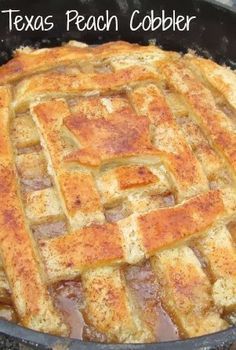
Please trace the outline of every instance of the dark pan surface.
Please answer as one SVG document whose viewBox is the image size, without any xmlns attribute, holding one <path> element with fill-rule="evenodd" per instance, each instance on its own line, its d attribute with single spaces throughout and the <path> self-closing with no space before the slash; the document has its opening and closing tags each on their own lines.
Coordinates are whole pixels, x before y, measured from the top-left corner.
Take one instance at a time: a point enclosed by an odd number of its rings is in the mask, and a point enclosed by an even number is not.
<svg viewBox="0 0 236 350">
<path fill-rule="evenodd" d="M 11 58 L 13 49 L 23 45 L 29 45 L 35 47 L 47 47 L 59 45 L 63 42 L 73 39 L 85 42 L 89 44 L 97 44 L 114 40 L 123 40 L 145 44 L 151 39 L 156 39 L 157 44 L 167 49 L 185 52 L 189 49 L 193 49 L 198 53 L 206 57 L 211 57 L 218 62 L 236 68 L 236 42 L 235 38 L 236 20 L 236 11 L 229 7 L 219 5 L 213 0 L 78 0 L 37 0 L 0 0 L 0 9 L 20 9 L 22 14 L 33 15 L 44 15 L 53 14 L 56 25 L 51 32 L 24 32 L 8 31 L 6 17 L 1 14 L 0 23 L 0 64 L 4 63 Z M 187 340 L 152 344 L 128 345 L 90 343 L 64 338 L 56 337 L 26 329 L 0 319 L 0 333 L 9 336 L 39 349 L 72 350 L 139 350 L 143 349 L 148 350 L 189 350 L 200 349 L 204 350 L 223 349 L 230 349 L 232 344 L 236 341 L 236 328 L 234 327 L 222 332 Z M 146 15 L 152 8 L 158 16 L 163 8 L 167 15 L 171 15 L 173 8 L 179 14 L 193 16 L 197 16 L 196 20 L 192 22 L 189 32 L 179 32 L 170 30 L 163 32 L 159 31 L 151 32 L 137 31 L 131 32 L 129 28 L 129 20 L 131 13 L 136 9 L 140 10 L 141 17 Z M 108 9 L 111 15 L 116 14 L 119 18 L 119 31 L 90 32 L 66 31 L 65 22 L 65 10 L 76 9 L 84 15 L 101 15 Z"/>
</svg>

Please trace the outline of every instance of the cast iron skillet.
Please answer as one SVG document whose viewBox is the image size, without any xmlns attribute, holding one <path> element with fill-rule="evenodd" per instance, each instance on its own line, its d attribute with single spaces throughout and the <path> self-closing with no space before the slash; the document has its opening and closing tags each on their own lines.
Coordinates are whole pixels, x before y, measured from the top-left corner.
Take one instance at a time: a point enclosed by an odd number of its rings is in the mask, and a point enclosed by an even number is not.
<svg viewBox="0 0 236 350">
<path fill-rule="evenodd" d="M 8 32 L 5 16 L 0 17 L 0 64 L 4 63 L 10 58 L 14 49 L 22 45 L 30 45 L 36 47 L 43 47 L 59 45 L 63 42 L 74 39 L 91 44 L 97 44 L 114 40 L 125 40 L 145 44 L 151 39 L 156 39 L 157 43 L 164 48 L 184 52 L 190 48 L 207 57 L 211 57 L 218 62 L 236 68 L 236 42 L 235 38 L 236 20 L 236 11 L 226 6 L 222 6 L 211 0 L 77 0 L 48 0 L 44 1 L 34 0 L 0 0 L 0 9 L 20 9 L 23 14 L 46 15 L 53 14 L 56 25 L 51 32 Z M 189 350 L 200 349 L 204 350 L 223 349 L 229 349 L 236 340 L 236 327 L 209 335 L 191 339 L 171 342 L 133 345 L 103 344 L 87 342 L 52 336 L 27 329 L 0 319 L 0 333 L 10 336 L 21 342 L 43 349 L 51 348 L 55 349 L 72 350 L 78 349 L 83 350 L 155 350 Z M 170 30 L 166 31 L 147 32 L 141 31 L 133 32 L 129 31 L 129 20 L 131 13 L 137 8 L 143 16 L 153 9 L 158 15 L 163 8 L 169 15 L 174 8 L 178 14 L 197 16 L 197 20 L 191 23 L 190 32 L 174 32 Z M 119 17 L 119 32 L 112 31 L 106 32 L 83 32 L 73 31 L 67 32 L 65 28 L 65 10 L 76 9 L 84 15 L 96 15 L 103 14 L 106 9 Z"/>
</svg>

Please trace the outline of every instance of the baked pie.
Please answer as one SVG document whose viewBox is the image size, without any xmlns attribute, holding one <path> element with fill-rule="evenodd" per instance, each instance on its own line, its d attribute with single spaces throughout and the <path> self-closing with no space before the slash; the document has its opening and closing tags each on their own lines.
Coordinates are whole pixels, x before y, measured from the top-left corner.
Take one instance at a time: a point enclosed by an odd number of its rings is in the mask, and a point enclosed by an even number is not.
<svg viewBox="0 0 236 350">
<path fill-rule="evenodd" d="M 61 47 L 34 50 L 26 47 L 17 51 L 14 58 L 0 68 L 0 253 L 1 259 L 0 316 L 37 331 L 101 342 L 141 343 L 194 337 L 222 330 L 233 325 L 236 319 L 236 226 L 234 222 L 236 214 L 236 76 L 234 71 L 189 52 L 185 55 L 165 51 L 155 46 L 141 46 L 124 42 L 114 42 L 92 47 L 73 41 Z"/>
</svg>

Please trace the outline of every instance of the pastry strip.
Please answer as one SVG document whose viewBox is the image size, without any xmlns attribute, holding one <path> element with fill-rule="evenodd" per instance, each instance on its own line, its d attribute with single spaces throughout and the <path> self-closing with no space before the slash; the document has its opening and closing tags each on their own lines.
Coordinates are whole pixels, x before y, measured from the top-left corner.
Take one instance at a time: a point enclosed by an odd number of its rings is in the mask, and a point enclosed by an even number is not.
<svg viewBox="0 0 236 350">
<path fill-rule="evenodd" d="M 165 249 L 181 242 L 182 244 L 185 240 L 189 239 L 206 231 L 212 226 L 214 222 L 221 221 L 232 218 L 235 215 L 234 212 L 236 204 L 236 194 L 227 189 L 222 191 L 216 190 L 212 190 L 198 195 L 174 207 L 155 210 L 149 213 L 142 215 L 137 218 L 139 229 L 139 234 L 142 238 L 143 245 L 148 253 L 152 254 L 159 250 Z"/>
<path fill-rule="evenodd" d="M 47 48 L 26 52 L 26 50 L 19 50 L 13 60 L 0 67 L 0 75 L 2 83 L 9 83 L 23 78 L 28 75 L 37 73 L 62 66 L 79 65 L 88 64 L 89 60 L 93 64 L 98 62 L 102 63 L 104 60 L 113 61 L 113 59 L 116 61 L 126 57 L 132 62 L 132 58 L 141 62 L 146 58 L 149 63 L 161 60 L 178 55 L 177 53 L 166 52 L 154 46 L 145 47 L 124 42 L 119 42 L 108 43 L 92 48 L 87 46 L 81 47 L 72 46 L 68 45 L 63 47 Z"/>
<path fill-rule="evenodd" d="M 216 222 L 220 222 L 232 217 L 236 206 L 236 195 L 224 191 L 212 190 L 197 196 L 175 207 L 160 209 L 138 216 L 134 214 L 116 224 L 92 225 L 69 234 L 48 240 L 40 240 L 40 246 L 42 255 L 47 268 L 49 279 L 53 279 L 60 280 L 81 274 L 84 270 L 98 265 L 111 264 L 123 262 L 136 263 L 144 258 L 144 255 L 152 255 L 159 251 L 180 243 L 203 233 Z"/>
<path fill-rule="evenodd" d="M 236 75 L 232 70 L 227 67 L 221 66 L 211 60 L 202 58 L 189 54 L 185 56 L 187 62 L 194 66 L 192 67 L 197 67 L 209 83 L 217 90 L 222 94 L 233 108 L 236 109 Z"/>
<path fill-rule="evenodd" d="M 0 113 L 1 119 L 0 138 L 1 142 L 0 153 L 0 192 L 1 202 L 3 206 L 0 212 L 0 253 L 12 293 L 14 303 L 23 325 L 36 330 L 56 334 L 67 334 L 67 328 L 54 306 L 46 286 L 43 272 L 38 253 L 25 218 L 21 201 L 19 197 L 19 190 L 15 170 L 13 166 L 13 157 L 9 138 L 10 106 L 11 101 L 10 92 L 7 87 L 0 87 Z"/>
<path fill-rule="evenodd" d="M 200 263 L 190 248 L 186 247 L 181 247 L 161 252 L 151 259 L 152 265 L 158 277 L 161 287 L 161 295 L 162 301 L 168 311 L 172 314 L 180 329 L 185 336 L 191 337 L 198 336 L 219 331 L 227 327 L 227 322 L 220 318 L 219 313 L 213 308 L 213 299 L 211 293 L 211 284 L 202 269 Z"/>
<path fill-rule="evenodd" d="M 132 86 L 140 82 L 148 80 L 158 80 L 160 75 L 156 72 L 151 72 L 142 67 L 137 66 L 113 72 L 110 72 L 102 74 L 96 73 L 91 73 L 87 74 L 83 73 L 77 73 L 72 75 L 61 73 L 51 72 L 33 76 L 22 81 L 15 87 L 15 97 L 14 106 L 17 111 L 24 111 L 28 106 L 31 101 L 35 101 L 36 98 L 39 99 L 47 97 L 62 97 L 80 95 L 84 96 L 125 91 L 127 87 Z"/>
<path fill-rule="evenodd" d="M 214 100 L 210 91 L 197 81 L 191 71 L 185 68 L 183 64 L 179 63 L 166 63 L 159 66 L 171 86 L 179 93 L 189 106 L 196 120 L 213 145 L 224 158 L 235 174 L 236 170 L 236 133 L 231 122 L 216 106 Z"/>
<path fill-rule="evenodd" d="M 143 87 L 139 87 L 130 93 L 130 98 L 133 105 L 139 115 L 147 117 L 154 126 L 153 135 L 153 141 L 155 146 L 160 153 L 164 163 L 170 172 L 175 186 L 177 190 L 178 201 L 188 198 L 208 189 L 208 183 L 205 175 L 199 163 L 188 144 L 185 141 L 175 121 L 171 111 L 164 96 L 158 88 L 154 85 L 148 85 Z"/>
<path fill-rule="evenodd" d="M 72 228 L 77 228 L 88 225 L 92 222 L 104 222 L 104 217 L 99 196 L 92 175 L 88 173 L 77 170 L 66 170 L 63 163 L 63 157 L 68 151 L 65 146 L 65 141 L 63 140 L 62 133 L 64 118 L 70 114 L 69 108 L 64 100 L 56 100 L 38 104 L 32 107 L 33 118 L 38 126 L 40 132 L 41 144 L 43 145 L 48 164 L 49 172 L 52 176 L 56 185 L 61 201 L 64 212 L 67 217 Z"/>
<path fill-rule="evenodd" d="M 85 298 L 86 302 L 85 309 L 86 316 L 90 323 L 99 331 L 106 334 L 109 341 L 116 341 L 126 343 L 147 342 L 154 341 L 154 336 L 149 329 L 140 316 L 138 309 L 131 299 L 126 286 L 125 285 L 125 281 L 119 268 L 117 267 L 101 267 L 87 272 L 82 275 L 82 280 L 85 293 Z"/>
<path fill-rule="evenodd" d="M 210 229 L 205 237 L 196 241 L 194 245 L 201 253 L 207 263 L 209 270 L 214 282 L 213 287 L 213 295 L 216 305 L 227 309 L 228 310 L 234 310 L 236 307 L 236 250 L 229 232 L 225 226 L 217 226 Z"/>
</svg>

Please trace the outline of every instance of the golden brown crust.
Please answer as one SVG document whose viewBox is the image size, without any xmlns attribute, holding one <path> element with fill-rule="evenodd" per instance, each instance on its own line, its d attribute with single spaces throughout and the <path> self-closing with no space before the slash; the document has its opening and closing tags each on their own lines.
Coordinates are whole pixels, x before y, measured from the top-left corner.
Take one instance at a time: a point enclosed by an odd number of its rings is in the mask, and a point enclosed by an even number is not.
<svg viewBox="0 0 236 350">
<path fill-rule="evenodd" d="M 41 190 L 30 192 L 25 195 L 25 210 L 26 216 L 30 223 L 37 224 L 50 221 L 50 220 L 55 221 L 63 219 L 64 215 L 60 204 L 57 199 L 56 191 L 52 188 L 47 188 Z"/>
<path fill-rule="evenodd" d="M 44 277 L 39 257 L 36 251 L 32 237 L 23 212 L 22 204 L 19 198 L 19 190 L 17 185 L 16 174 L 14 170 L 12 154 L 9 138 L 9 133 L 8 126 L 10 117 L 9 104 L 9 93 L 7 88 L 1 88 L 2 96 L 2 104 L 0 109 L 1 121 L 1 133 L 5 134 L 0 151 L 0 192 L 1 200 L 4 205 L 0 211 L 0 251 L 2 260 L 13 295 L 14 303 L 24 325 L 31 328 L 43 331 L 49 331 L 56 334 L 66 334 L 67 328 L 56 311 L 53 304 L 44 282 Z"/>
<path fill-rule="evenodd" d="M 81 97 L 77 99 L 72 100 L 70 104 L 70 109 L 72 114 L 77 115 L 86 115 L 90 119 L 102 118 L 109 119 L 112 115 L 112 113 L 116 112 L 120 112 L 124 109 L 127 110 L 129 109 L 132 113 L 132 109 L 126 96 L 124 95 L 110 95 L 112 96 L 100 97 L 102 96 Z"/>
<path fill-rule="evenodd" d="M 171 192 L 171 187 L 166 177 L 166 174 L 162 166 L 158 165 L 153 165 L 141 166 L 137 165 L 129 166 L 119 166 L 115 168 L 109 169 L 103 172 L 96 178 L 96 182 L 101 198 L 102 203 L 106 206 L 110 206 L 116 202 L 127 198 L 130 204 L 132 211 L 132 206 L 135 206 L 134 211 L 140 212 L 144 211 L 148 211 L 148 204 L 150 204 L 150 199 L 144 197 L 142 202 L 141 198 L 142 194 L 155 193 L 163 194 Z M 144 172 L 145 178 L 138 173 L 140 168 L 145 168 Z M 143 159 L 147 159 L 148 158 L 138 157 L 137 160 L 141 163 Z M 122 181 L 123 185 L 121 187 L 121 178 L 119 174 L 122 174 Z M 156 160 L 150 159 L 150 163 Z M 129 178 L 132 173 L 132 179 Z M 139 200 L 136 200 L 136 195 Z M 119 160 L 120 164 L 121 160 Z"/>
<path fill-rule="evenodd" d="M 214 278 L 224 278 L 228 276 L 236 277 L 236 251 L 231 237 L 229 232 L 225 226 L 218 226 L 212 228 L 205 237 L 199 240 L 195 243 L 196 247 L 205 255 Z"/>
<path fill-rule="evenodd" d="M 235 245 L 225 225 L 236 217 L 235 166 L 235 122 L 234 118 L 235 96 L 234 92 L 235 78 L 233 72 L 212 62 L 189 55 L 182 56 L 151 46 L 146 47 L 122 42 L 110 43 L 95 47 L 71 42 L 64 47 L 31 51 L 27 49 L 18 51 L 15 58 L 0 69 L 1 84 L 14 82 L 13 86 L 0 86 L 0 191 L 2 203 L 0 207 L 0 256 L 0 302 L 11 303 L 9 291 L 12 291 L 20 322 L 30 328 L 64 335 L 68 330 L 55 307 L 62 307 L 69 322 L 74 318 L 66 314 L 67 302 L 53 304 L 46 286 L 65 292 L 65 285 L 82 284 L 85 297 L 81 311 L 88 326 L 106 335 L 108 341 L 123 342 L 147 342 L 156 340 L 156 336 L 149 328 L 138 304 L 140 291 L 147 304 L 151 293 L 152 306 L 160 301 L 184 336 L 195 336 L 223 329 L 228 326 L 221 316 L 236 309 Z M 147 257 L 151 260 L 158 295 L 149 289 L 149 278 L 143 270 L 143 262 Z M 125 279 L 130 266 L 138 263 L 133 269 L 141 272 L 136 281 L 131 282 Z M 147 280 L 144 290 L 138 278 Z M 157 312 L 157 322 L 161 328 L 162 322 Z M 81 308 L 80 300 L 75 308 Z"/>
<path fill-rule="evenodd" d="M 65 101 L 61 100 L 55 101 L 49 101 L 36 104 L 32 106 L 32 114 L 41 136 L 41 142 L 43 147 L 47 148 L 49 155 L 52 155 L 51 161 L 54 169 L 61 168 L 62 159 L 65 146 L 65 142 L 63 142 L 62 138 L 58 137 L 63 124 L 63 119 L 70 113 L 67 105 Z M 44 138 L 46 143 L 42 143 Z"/>
<path fill-rule="evenodd" d="M 225 214 L 226 210 L 219 191 L 216 190 L 207 192 L 190 199 L 181 205 L 172 208 L 168 208 L 157 211 L 154 211 L 143 215 L 138 218 L 138 223 L 140 228 L 140 232 L 145 249 L 149 252 L 149 254 L 157 250 L 165 248 L 181 241 L 183 241 L 196 235 L 200 234 L 208 229 L 217 219 Z"/>
<path fill-rule="evenodd" d="M 125 91 L 128 86 L 133 85 L 146 80 L 155 80 L 159 78 L 158 73 L 148 71 L 143 67 L 138 66 L 116 71 L 118 72 L 110 72 L 102 74 L 97 73 L 97 74 L 90 73 L 90 74 L 79 73 L 71 75 L 60 73 L 47 73 L 38 75 L 24 80 L 17 85 L 15 89 L 15 108 L 18 110 L 25 110 L 31 101 L 33 101 L 37 98 L 41 98 L 49 96 L 60 97 L 73 96 L 77 94 L 82 95 L 105 93 L 120 92 Z"/>
<path fill-rule="evenodd" d="M 68 116 L 69 110 L 65 101 L 59 100 L 38 104 L 33 107 L 34 118 L 39 128 L 41 136 L 41 141 L 44 145 L 48 161 L 50 165 L 49 171 L 53 177 L 57 187 L 58 192 L 61 198 L 64 211 L 68 218 L 70 223 L 73 228 L 78 228 L 94 222 L 100 222 L 104 221 L 104 216 L 102 212 L 102 208 L 100 204 L 99 197 L 94 181 L 91 175 L 84 172 L 63 169 L 63 155 L 67 151 L 65 148 L 65 142 L 61 136 L 61 127 L 62 129 L 64 119 Z"/>
<path fill-rule="evenodd" d="M 27 75 L 34 74 L 41 71 L 47 70 L 60 65 L 75 64 L 81 55 L 85 60 L 92 56 L 91 55 L 88 49 L 83 48 L 69 47 L 58 47 L 51 49 L 45 49 L 34 51 L 30 53 L 18 53 L 14 59 L 10 61 L 6 64 L 0 67 L 0 71 L 1 81 L 3 83 L 13 82 Z"/>
<path fill-rule="evenodd" d="M 153 136 L 154 144 L 172 175 L 178 192 L 179 200 L 192 196 L 200 191 L 208 190 L 207 180 L 202 170 L 200 165 L 191 150 L 189 146 L 185 141 L 176 124 L 170 109 L 166 101 L 164 96 L 155 85 L 148 85 L 135 89 L 130 95 L 130 97 L 134 107 L 140 115 L 146 116 L 154 126 Z"/>
<path fill-rule="evenodd" d="M 121 234 L 116 224 L 107 224 L 103 225 L 93 225 L 60 237 L 48 240 L 41 240 L 39 243 L 43 258 L 46 265 L 49 280 L 57 280 L 68 279 L 80 274 L 85 270 L 94 267 L 103 266 L 107 264 L 115 264 L 124 258 L 122 246 Z"/>
<path fill-rule="evenodd" d="M 211 146 L 208 140 L 204 137 L 204 133 L 201 130 L 197 123 L 192 120 L 190 116 L 183 116 L 179 121 L 179 123 L 183 132 L 184 136 L 194 150 L 197 158 L 198 158 L 208 178 L 208 179 L 212 179 L 217 178 L 219 173 L 224 167 L 223 163 L 219 156 Z M 186 113 L 187 115 L 188 111 L 187 109 Z"/>
<path fill-rule="evenodd" d="M 116 169 L 116 172 L 120 189 L 125 190 L 134 187 L 146 185 L 157 182 L 158 180 L 157 176 L 152 173 L 147 167 L 141 166 L 132 166 L 128 167 L 120 167 Z"/>
<path fill-rule="evenodd" d="M 10 106 L 12 95 L 11 97 L 11 92 L 10 87 L 0 87 L 0 104 L 1 118 L 0 139 L 0 152 L 1 157 L 8 159 L 10 158 L 11 151 L 9 139 L 10 125 Z"/>
<path fill-rule="evenodd" d="M 92 175 L 76 171 L 74 172 L 69 171 L 65 171 L 59 174 L 59 183 L 61 184 L 63 196 L 65 197 L 66 205 L 68 210 L 72 215 L 76 213 L 77 210 L 80 210 L 85 213 L 92 213 L 96 211 L 101 211 L 100 199 L 93 180 Z M 70 196 L 67 195 L 69 192 Z"/>
<path fill-rule="evenodd" d="M 205 133 L 210 139 L 220 153 L 225 156 L 228 163 L 232 168 L 235 173 L 236 169 L 236 136 L 235 131 L 231 122 L 222 112 L 217 109 L 211 93 L 198 81 L 194 77 L 190 70 L 186 69 L 182 63 L 168 63 L 166 64 L 160 64 L 165 75 L 169 82 L 177 92 L 181 94 L 182 96 L 190 106 L 197 121 Z"/>
<path fill-rule="evenodd" d="M 159 153 L 154 148 L 151 143 L 149 132 L 149 123 L 145 118 L 141 118 L 130 112 L 130 111 L 123 110 L 119 113 L 115 113 L 108 121 L 104 118 L 94 119 L 89 119 L 85 116 L 81 115 L 70 116 L 65 119 L 64 124 L 78 139 L 81 145 L 81 149 L 75 151 L 64 158 L 68 162 L 78 162 L 85 165 L 92 166 L 100 166 L 102 162 L 118 158 L 135 156 L 136 155 L 154 155 Z"/>
<path fill-rule="evenodd" d="M 153 46 L 145 47 L 135 44 L 130 44 L 126 42 L 118 41 L 98 46 L 94 48 L 88 47 L 77 47 L 71 46 L 57 47 L 49 49 L 44 49 L 34 50 L 31 52 L 18 51 L 14 59 L 13 59 L 6 64 L 0 67 L 0 72 L 1 82 L 5 84 L 21 79 L 26 76 L 62 66 L 75 65 L 82 65 L 90 61 L 93 63 L 101 62 L 107 59 L 112 60 L 113 58 L 117 60 L 120 56 L 123 57 L 127 55 L 132 55 L 142 57 L 152 55 L 154 61 L 164 59 L 173 55 L 174 57 L 178 54 L 165 52 Z"/>
<path fill-rule="evenodd" d="M 119 222 L 120 232 L 116 224 L 94 225 L 82 229 L 74 233 L 49 240 L 43 240 L 40 245 L 50 279 L 58 279 L 69 278 L 77 275 L 85 269 L 111 262 L 116 263 L 127 259 L 123 250 L 130 251 L 135 250 L 134 243 L 140 245 L 139 240 L 143 246 L 147 255 L 153 255 L 156 251 L 164 249 L 198 235 L 204 233 L 213 223 L 223 219 L 232 217 L 232 212 L 227 210 L 223 200 L 224 193 L 216 190 L 212 190 L 187 201 L 183 204 L 172 208 L 161 209 L 139 216 L 136 220 L 134 216 Z M 143 247 L 139 246 L 137 253 L 136 261 L 142 260 L 143 256 L 141 251 Z M 125 242 L 121 241 L 125 238 Z M 236 200 L 234 197 L 234 204 Z"/>
<path fill-rule="evenodd" d="M 233 310 L 236 305 L 236 299 L 235 295 L 236 285 L 236 250 L 229 232 L 226 227 L 221 225 L 214 227 L 208 231 L 207 235 L 201 239 L 195 242 L 195 246 L 201 253 L 206 261 L 208 270 L 214 281 L 213 290 L 213 296 L 215 300 L 215 304 L 219 307 L 229 310 Z"/>
<path fill-rule="evenodd" d="M 173 316 L 184 335 L 190 337 L 198 336 L 222 330 L 227 327 L 227 323 L 220 317 L 218 312 L 214 308 L 211 293 L 211 286 L 209 281 L 202 269 L 198 260 L 189 247 L 181 247 L 161 252 L 152 259 L 152 265 L 157 275 L 163 289 L 162 300 L 167 309 Z"/>
<path fill-rule="evenodd" d="M 125 285 L 125 281 L 119 268 L 108 267 L 104 267 L 83 274 L 82 279 L 85 291 L 86 304 L 85 311 L 86 317 L 94 327 L 101 332 L 106 334 L 110 342 L 125 342 L 123 343 L 149 342 L 154 340 L 154 334 L 151 334 L 150 330 L 141 318 L 136 306 L 132 304 L 132 301 L 128 294 L 128 290 Z"/>
<path fill-rule="evenodd" d="M 186 61 L 192 65 L 194 69 L 199 69 L 209 83 L 222 94 L 231 105 L 235 110 L 236 108 L 236 75 L 232 70 L 225 66 L 221 66 L 211 60 L 202 58 L 189 54 L 185 56 Z"/>
</svg>

